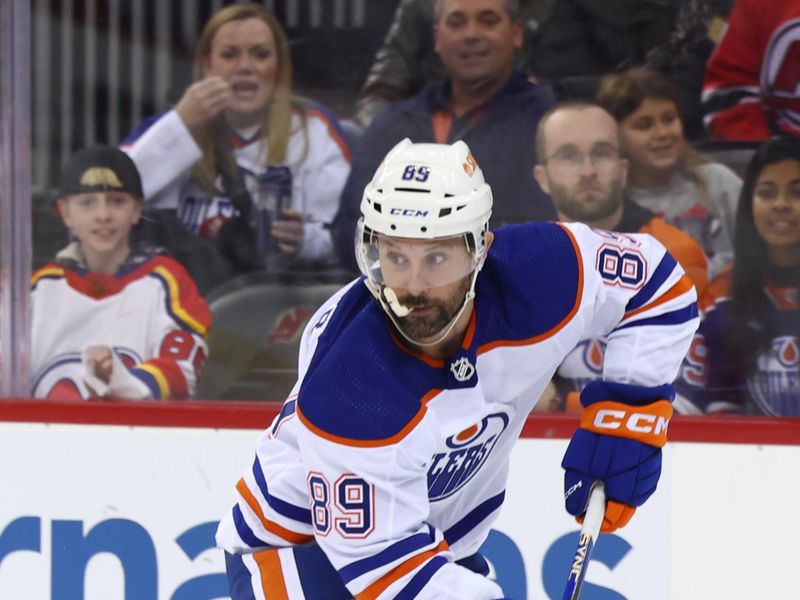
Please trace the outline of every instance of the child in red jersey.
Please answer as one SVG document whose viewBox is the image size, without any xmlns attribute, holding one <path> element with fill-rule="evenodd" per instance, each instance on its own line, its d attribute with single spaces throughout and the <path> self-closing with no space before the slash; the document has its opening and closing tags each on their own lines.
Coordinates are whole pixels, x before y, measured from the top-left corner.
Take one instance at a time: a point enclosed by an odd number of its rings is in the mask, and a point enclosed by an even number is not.
<svg viewBox="0 0 800 600">
<path fill-rule="evenodd" d="M 131 159 L 122 151 L 108 146 L 93 146 L 77 152 L 63 170 L 56 208 L 75 240 L 56 255 L 55 261 L 39 269 L 32 278 L 32 390 L 35 397 L 66 399 L 109 397 L 132 399 L 188 398 L 194 390 L 207 353 L 206 337 L 211 319 L 209 309 L 188 274 L 177 262 L 153 249 L 135 246 L 131 241 L 131 230 L 142 218 L 143 198 L 140 176 Z"/>
</svg>

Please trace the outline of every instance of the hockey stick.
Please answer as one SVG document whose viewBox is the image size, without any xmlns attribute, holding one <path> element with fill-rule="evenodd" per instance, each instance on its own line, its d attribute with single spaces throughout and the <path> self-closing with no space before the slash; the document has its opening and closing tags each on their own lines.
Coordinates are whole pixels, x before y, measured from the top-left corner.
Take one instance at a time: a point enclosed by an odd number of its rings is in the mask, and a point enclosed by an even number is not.
<svg viewBox="0 0 800 600">
<path fill-rule="evenodd" d="M 598 538 L 604 515 L 606 501 L 603 482 L 598 481 L 593 485 L 583 523 L 579 536 L 577 548 L 572 561 L 562 600 L 577 600 L 585 577 L 593 548 Z"/>
</svg>

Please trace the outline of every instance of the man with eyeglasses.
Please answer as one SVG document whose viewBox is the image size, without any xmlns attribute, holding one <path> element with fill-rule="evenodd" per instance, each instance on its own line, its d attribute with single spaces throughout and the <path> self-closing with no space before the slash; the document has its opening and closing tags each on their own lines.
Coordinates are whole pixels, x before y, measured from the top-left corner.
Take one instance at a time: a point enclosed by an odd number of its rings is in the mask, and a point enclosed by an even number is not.
<svg viewBox="0 0 800 600">
<path fill-rule="evenodd" d="M 648 233 L 662 243 L 681 265 L 698 290 L 703 290 L 708 280 L 708 261 L 700 245 L 686 233 L 670 225 L 651 211 L 637 204 L 625 195 L 628 165 L 615 119 L 605 110 L 592 102 L 575 101 L 559 104 L 546 112 L 538 124 L 536 141 L 539 164 L 534 167 L 534 175 L 544 191 L 550 195 L 561 221 L 585 223 L 596 229 L 625 233 Z M 586 382 L 597 377 L 602 373 L 605 342 L 603 338 L 588 338 L 581 341 L 562 364 L 554 382 L 567 410 L 579 412 L 578 393 Z"/>
</svg>

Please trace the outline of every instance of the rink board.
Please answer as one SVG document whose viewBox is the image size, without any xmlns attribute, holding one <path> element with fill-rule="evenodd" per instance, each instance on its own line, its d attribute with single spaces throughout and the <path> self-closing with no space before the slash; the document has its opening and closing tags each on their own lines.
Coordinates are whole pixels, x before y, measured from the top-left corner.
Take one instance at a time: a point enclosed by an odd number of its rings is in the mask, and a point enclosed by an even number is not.
<svg viewBox="0 0 800 600">
<path fill-rule="evenodd" d="M 58 405 L 22 401 L 0 403 L 0 598 L 54 599 L 198 600 L 225 596 L 222 554 L 212 546 L 215 522 L 233 505 L 233 485 L 252 462 L 255 439 L 274 414 L 273 407 L 194 404 L 151 407 Z M 583 596 L 584 600 L 728 598 L 793 597 L 795 586 L 791 574 L 800 526 L 795 517 L 800 467 L 800 422 L 788 420 L 683 419 L 674 421 L 664 460 L 664 474 L 657 494 L 640 509 L 629 526 L 617 534 L 602 536 L 595 550 Z M 513 598 L 559 598 L 577 536 L 577 525 L 562 509 L 560 460 L 576 420 L 562 417 L 532 417 L 513 453 L 505 506 L 484 549 L 506 594 Z"/>
</svg>

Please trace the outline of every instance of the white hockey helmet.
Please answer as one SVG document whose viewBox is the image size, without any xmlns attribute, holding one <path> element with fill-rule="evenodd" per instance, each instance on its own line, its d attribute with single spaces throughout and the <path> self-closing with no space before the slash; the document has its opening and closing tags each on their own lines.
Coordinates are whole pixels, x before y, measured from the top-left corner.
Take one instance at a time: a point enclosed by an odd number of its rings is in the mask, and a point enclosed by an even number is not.
<svg viewBox="0 0 800 600">
<path fill-rule="evenodd" d="M 466 143 L 459 141 L 451 145 L 428 143 L 413 143 L 406 137 L 388 153 L 364 191 L 361 204 L 361 217 L 359 231 L 367 234 L 378 233 L 393 237 L 420 239 L 429 239 L 467 235 L 479 258 L 486 250 L 486 234 L 492 209 L 492 193 Z"/>
<path fill-rule="evenodd" d="M 358 223 L 356 239 L 356 255 L 361 272 L 366 278 L 365 283 L 404 335 L 403 328 L 396 319 L 406 317 L 412 311 L 398 301 L 394 286 L 405 287 L 392 276 L 398 272 L 390 257 L 387 265 L 381 264 L 390 254 L 381 258 L 381 238 L 387 238 L 388 248 L 393 244 L 389 239 L 422 241 L 458 238 L 463 241 L 466 252 L 465 260 L 451 260 L 436 268 L 426 268 L 422 279 L 431 288 L 452 283 L 471 275 L 470 285 L 460 309 L 436 341 L 447 334 L 474 294 L 475 281 L 486 256 L 488 227 L 492 206 L 492 194 L 476 161 L 463 141 L 448 145 L 428 143 L 414 144 L 407 137 L 389 152 L 365 189 L 361 205 L 362 216 Z"/>
</svg>

